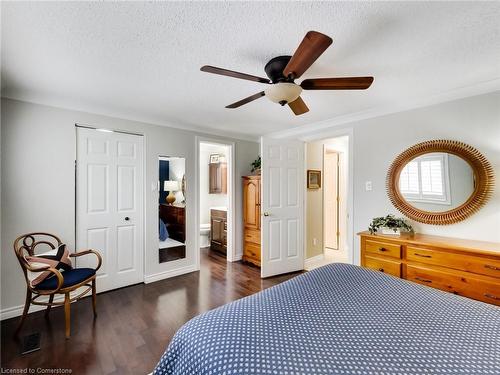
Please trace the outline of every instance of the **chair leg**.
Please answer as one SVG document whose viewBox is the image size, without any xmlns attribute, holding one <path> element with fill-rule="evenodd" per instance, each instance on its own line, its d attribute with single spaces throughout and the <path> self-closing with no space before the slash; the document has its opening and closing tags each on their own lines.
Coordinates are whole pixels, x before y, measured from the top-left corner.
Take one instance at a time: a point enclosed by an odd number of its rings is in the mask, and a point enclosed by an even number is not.
<svg viewBox="0 0 500 375">
<path fill-rule="evenodd" d="M 65 312 L 65 333 L 66 339 L 69 339 L 70 337 L 70 296 L 69 292 L 65 294 L 64 308 Z"/>
<path fill-rule="evenodd" d="M 31 301 L 32 293 L 28 288 L 27 290 L 25 304 L 22 316 L 21 317 L 15 332 L 15 335 L 17 335 L 21 328 L 27 316 L 29 309 Z"/>
<path fill-rule="evenodd" d="M 96 280 L 95 277 L 92 281 L 92 302 L 94 317 L 97 316 L 96 305 Z"/>
<path fill-rule="evenodd" d="M 45 317 L 48 318 L 49 316 L 50 311 L 52 306 L 51 307 L 52 302 L 53 304 L 54 294 L 52 294 L 49 296 L 49 300 L 48 302 L 49 304 L 46 309 L 45 313 Z"/>
</svg>

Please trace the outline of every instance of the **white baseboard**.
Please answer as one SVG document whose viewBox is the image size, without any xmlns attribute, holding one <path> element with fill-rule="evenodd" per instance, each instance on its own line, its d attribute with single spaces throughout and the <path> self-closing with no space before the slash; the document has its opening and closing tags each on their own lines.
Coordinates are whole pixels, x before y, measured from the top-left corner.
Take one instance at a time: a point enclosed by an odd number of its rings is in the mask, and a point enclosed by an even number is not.
<svg viewBox="0 0 500 375">
<path fill-rule="evenodd" d="M 24 309 L 24 305 L 18 305 L 20 306 L 15 306 L 8 308 L 2 309 L 0 312 L 0 320 L 4 320 L 16 317 L 21 316 Z M 47 307 L 45 306 L 35 305 L 31 305 L 29 310 L 29 314 L 39 311 L 43 310 Z M 61 302 L 64 300 L 63 296 L 59 296 L 55 298 L 54 297 L 54 302 Z M 61 307 L 59 306 L 53 306 L 52 309 L 57 307 Z M 40 299 L 40 301 L 44 301 L 42 300 Z"/>
<path fill-rule="evenodd" d="M 144 281 L 145 284 L 147 284 L 165 279 L 173 277 L 192 272 L 198 271 L 196 265 L 191 265 L 183 267 L 177 269 L 158 273 L 150 275 L 145 276 Z"/>
<path fill-rule="evenodd" d="M 236 262 L 242 260 L 242 258 L 243 254 L 241 253 L 237 254 L 235 254 L 235 258 L 231 261 L 233 262 Z"/>
<path fill-rule="evenodd" d="M 308 267 L 324 260 L 324 255 L 323 253 L 316 256 L 309 258 L 306 259 L 304 263 L 304 267 L 306 268 Z"/>
</svg>

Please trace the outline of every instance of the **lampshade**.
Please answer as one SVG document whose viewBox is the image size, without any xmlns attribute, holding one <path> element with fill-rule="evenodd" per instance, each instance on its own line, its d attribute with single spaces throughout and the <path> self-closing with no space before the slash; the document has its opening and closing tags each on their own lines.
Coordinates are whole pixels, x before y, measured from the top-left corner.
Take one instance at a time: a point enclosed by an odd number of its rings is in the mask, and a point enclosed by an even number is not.
<svg viewBox="0 0 500 375">
<path fill-rule="evenodd" d="M 164 191 L 178 191 L 179 189 L 179 185 L 178 181 L 168 180 L 166 181 L 164 181 Z"/>
<path fill-rule="evenodd" d="M 275 103 L 286 104 L 294 101 L 300 96 L 302 89 L 299 85 L 293 83 L 285 82 L 279 82 L 279 83 L 271 85 L 265 91 L 265 96 Z"/>
</svg>

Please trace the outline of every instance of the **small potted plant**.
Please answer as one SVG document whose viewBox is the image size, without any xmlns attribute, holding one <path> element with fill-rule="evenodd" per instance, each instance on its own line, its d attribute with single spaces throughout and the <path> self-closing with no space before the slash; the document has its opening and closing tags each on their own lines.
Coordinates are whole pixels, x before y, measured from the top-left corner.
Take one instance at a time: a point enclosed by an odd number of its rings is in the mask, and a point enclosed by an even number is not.
<svg viewBox="0 0 500 375">
<path fill-rule="evenodd" d="M 384 217 L 378 217 L 374 218 L 368 228 L 371 234 L 377 233 L 395 235 L 400 235 L 401 232 L 412 232 L 414 231 L 411 225 L 403 218 L 397 218 L 393 215 L 390 214 Z"/>
<path fill-rule="evenodd" d="M 252 168 L 251 172 L 254 173 L 258 175 L 260 175 L 261 171 L 261 156 L 258 157 L 258 158 L 251 163 Z"/>
</svg>

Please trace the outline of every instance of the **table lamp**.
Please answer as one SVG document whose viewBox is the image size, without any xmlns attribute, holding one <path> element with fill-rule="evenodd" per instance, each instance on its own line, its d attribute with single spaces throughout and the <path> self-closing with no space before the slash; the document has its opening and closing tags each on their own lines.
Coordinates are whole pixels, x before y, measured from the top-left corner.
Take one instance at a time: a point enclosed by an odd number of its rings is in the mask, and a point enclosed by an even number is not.
<svg viewBox="0 0 500 375">
<path fill-rule="evenodd" d="M 168 191 L 169 193 L 166 199 L 167 204 L 171 205 L 175 202 L 176 198 L 174 194 L 174 192 L 178 191 L 179 189 L 179 185 L 178 181 L 168 180 L 164 182 L 164 191 L 166 192 Z"/>
</svg>

